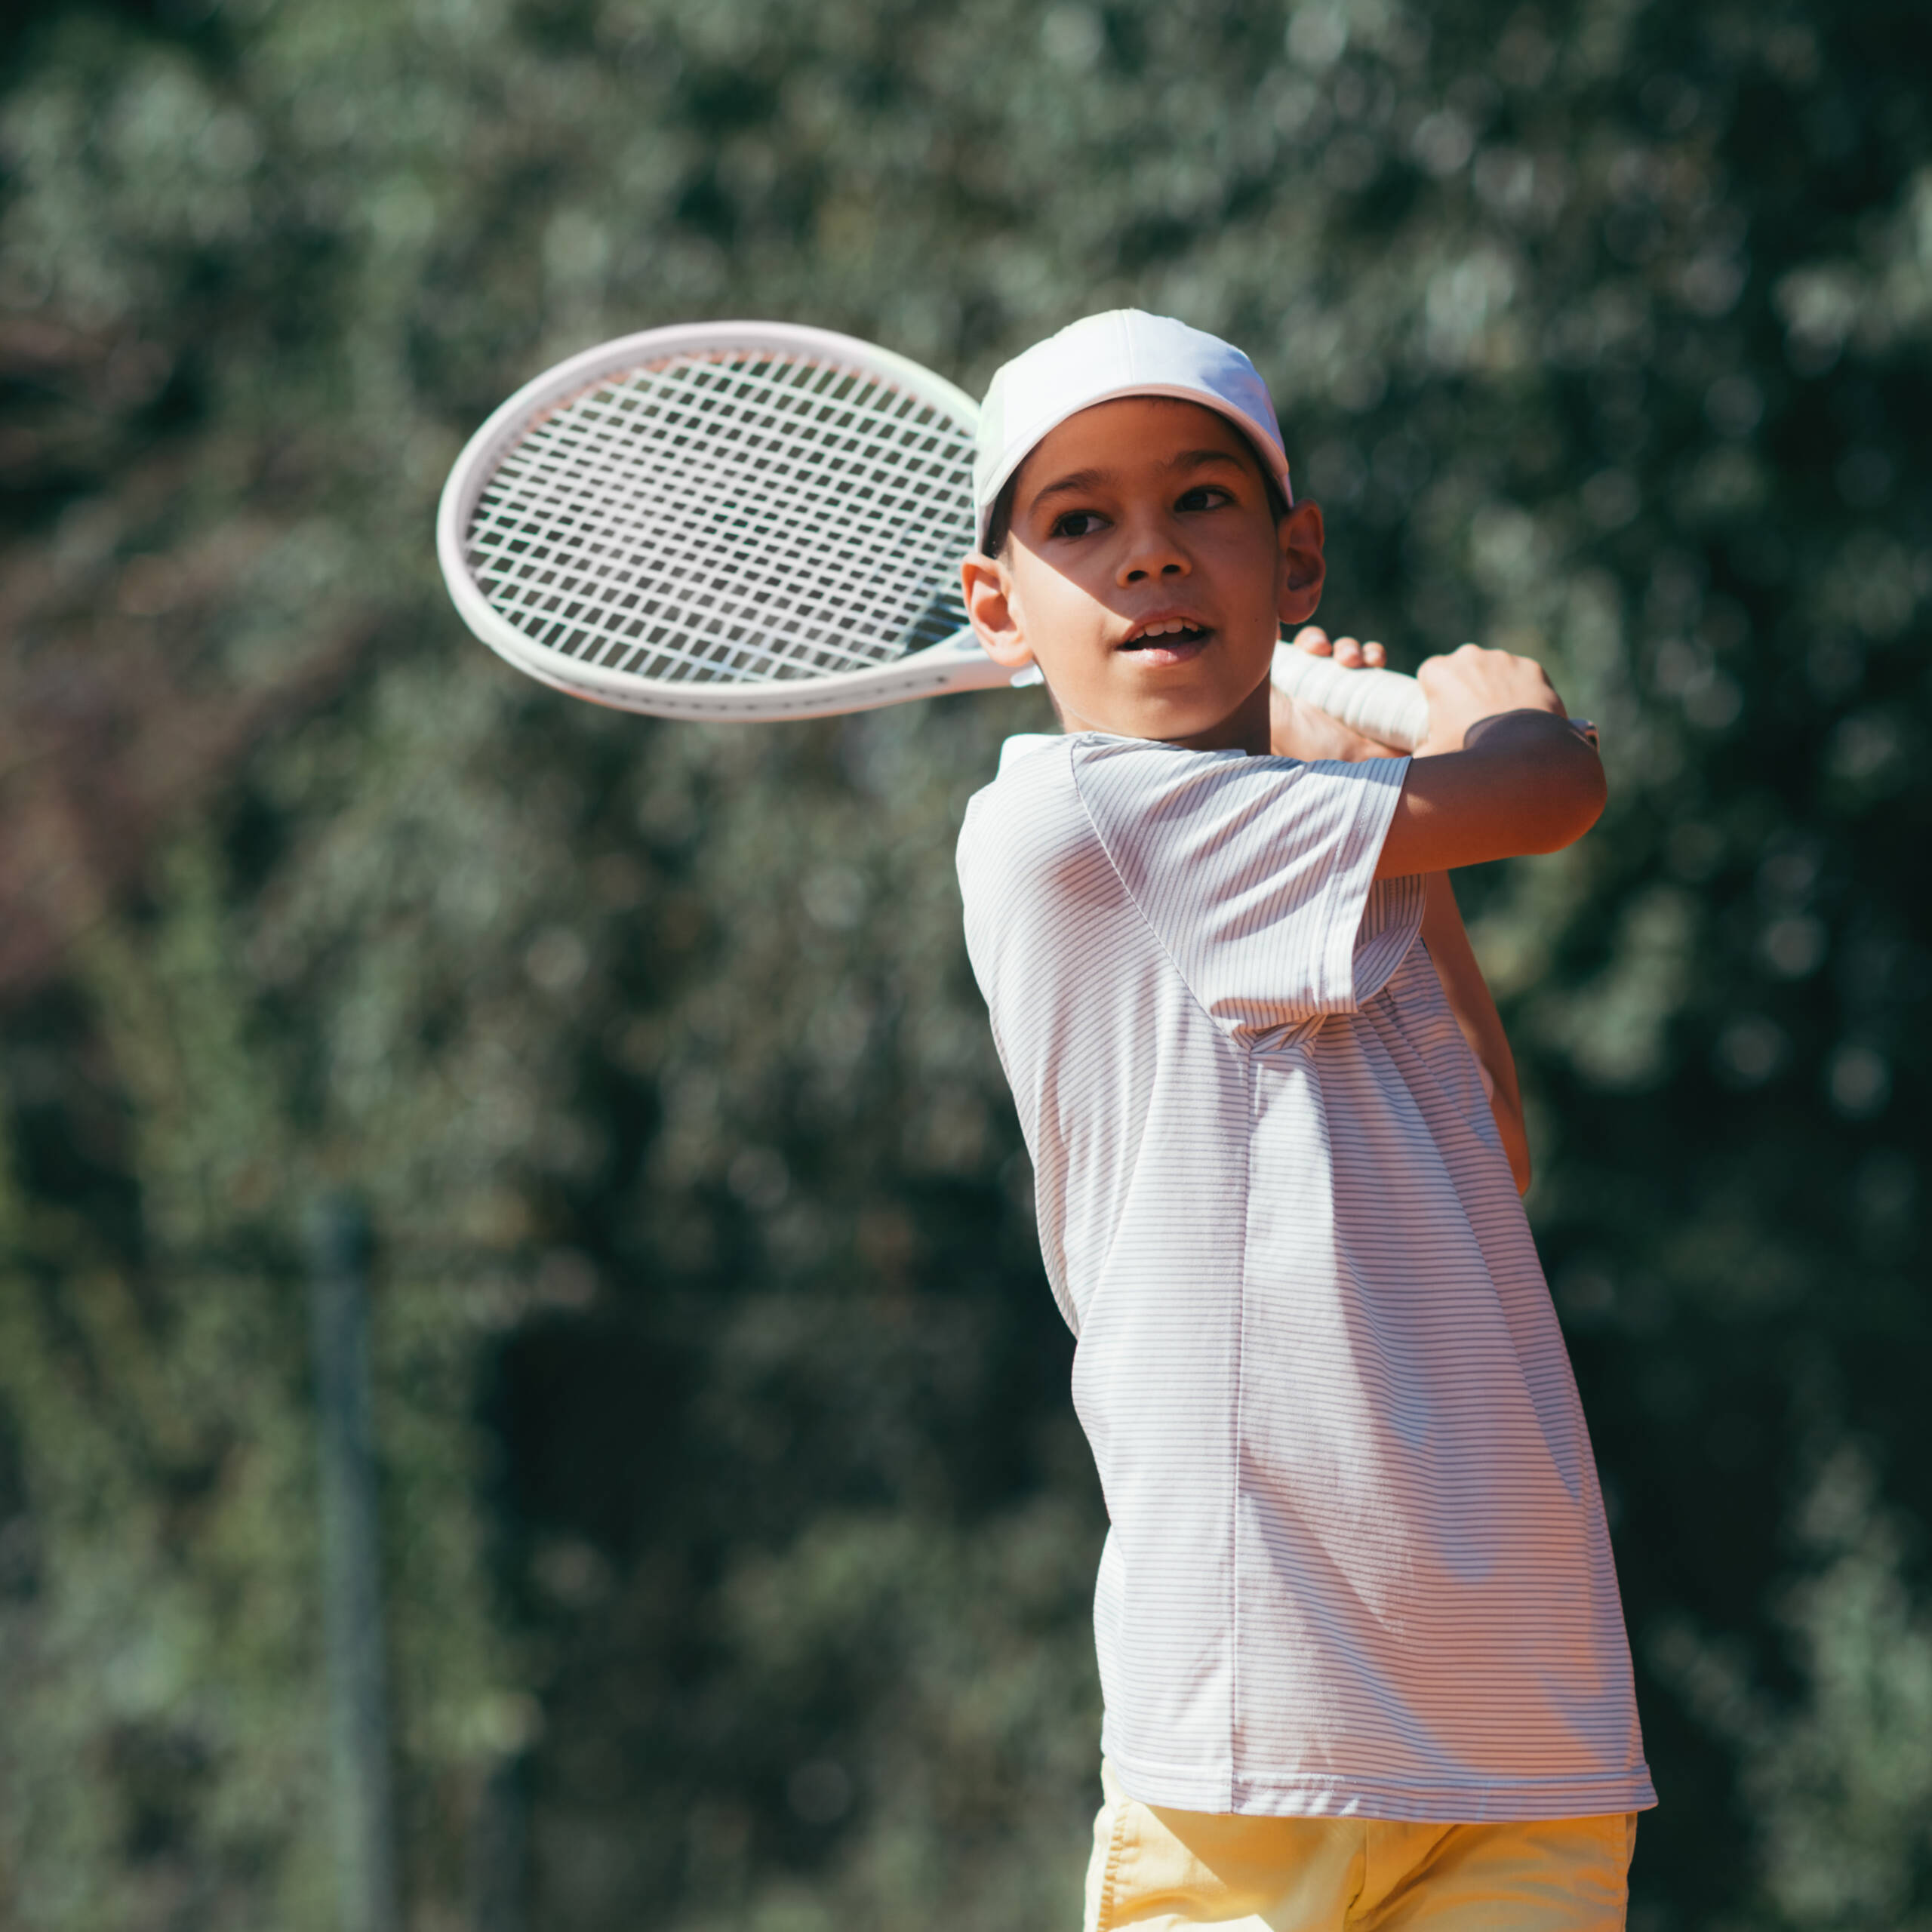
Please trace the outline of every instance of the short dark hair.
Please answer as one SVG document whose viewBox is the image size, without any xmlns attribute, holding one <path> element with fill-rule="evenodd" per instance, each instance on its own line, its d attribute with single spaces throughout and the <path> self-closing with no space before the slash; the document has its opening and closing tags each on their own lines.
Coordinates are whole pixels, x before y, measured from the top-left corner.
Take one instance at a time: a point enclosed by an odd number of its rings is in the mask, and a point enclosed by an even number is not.
<svg viewBox="0 0 1932 1932">
<path fill-rule="evenodd" d="M 1005 552 L 1011 535 L 1011 524 L 1018 472 L 1017 467 L 998 492 L 989 515 L 983 554 L 997 558 Z"/>
<path fill-rule="evenodd" d="M 998 494 L 990 511 L 983 554 L 997 558 L 1004 554 L 1010 540 L 1014 504 L 1019 470 L 1017 466 Z M 1278 525 L 1289 512 L 1291 505 L 1270 466 L 1262 457 L 1251 438 L 1238 426 L 1230 423 L 1253 460 L 1263 482 L 1272 518 Z"/>
</svg>

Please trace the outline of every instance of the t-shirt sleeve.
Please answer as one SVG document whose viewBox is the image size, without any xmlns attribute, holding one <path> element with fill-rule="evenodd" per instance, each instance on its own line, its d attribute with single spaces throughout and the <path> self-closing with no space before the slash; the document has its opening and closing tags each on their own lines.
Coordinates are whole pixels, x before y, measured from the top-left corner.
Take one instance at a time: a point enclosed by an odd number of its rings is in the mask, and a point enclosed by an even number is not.
<svg viewBox="0 0 1932 1932">
<path fill-rule="evenodd" d="M 1223 1030 L 1236 1035 L 1265 1032 L 1322 1015 L 1353 1013 L 1386 982 L 1415 936 L 1422 912 L 1422 881 L 1374 881 L 1380 851 L 1399 798 L 1409 761 L 1398 758 L 1352 763 L 1303 763 L 1287 758 L 1193 752 L 1143 741 L 1093 740 L 1075 758 L 1075 779 L 1100 841 L 1124 886 L 1201 1005 Z"/>
</svg>

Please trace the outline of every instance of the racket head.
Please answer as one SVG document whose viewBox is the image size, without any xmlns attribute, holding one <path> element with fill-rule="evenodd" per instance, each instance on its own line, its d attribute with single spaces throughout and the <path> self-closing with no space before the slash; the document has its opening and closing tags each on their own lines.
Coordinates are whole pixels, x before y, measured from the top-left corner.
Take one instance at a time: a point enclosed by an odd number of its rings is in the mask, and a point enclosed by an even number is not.
<svg viewBox="0 0 1932 1932">
<path fill-rule="evenodd" d="M 580 698 L 653 715 L 752 720 L 832 714 L 951 690 L 995 688 L 1011 681 L 967 630 L 957 566 L 974 544 L 971 473 L 978 409 L 964 391 L 913 361 L 851 337 L 800 325 L 752 321 L 703 322 L 647 331 L 591 348 L 540 374 L 494 411 L 463 450 L 444 488 L 436 521 L 438 558 L 453 601 L 470 630 L 521 671 Z"/>
</svg>

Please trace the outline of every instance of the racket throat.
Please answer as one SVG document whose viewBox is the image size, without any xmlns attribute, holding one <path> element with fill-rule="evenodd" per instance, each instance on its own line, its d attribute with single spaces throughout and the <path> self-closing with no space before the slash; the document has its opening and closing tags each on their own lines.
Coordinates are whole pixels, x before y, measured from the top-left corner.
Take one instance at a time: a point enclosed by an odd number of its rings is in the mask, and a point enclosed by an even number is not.
<svg viewBox="0 0 1932 1932">
<path fill-rule="evenodd" d="M 954 661 L 978 666 L 990 661 L 983 646 L 970 627 L 956 632 L 931 647 L 925 654 L 925 661 L 941 664 Z M 1029 665 L 1010 675 L 1006 681 L 1014 688 L 1041 685 L 1044 681 L 1038 665 Z"/>
</svg>

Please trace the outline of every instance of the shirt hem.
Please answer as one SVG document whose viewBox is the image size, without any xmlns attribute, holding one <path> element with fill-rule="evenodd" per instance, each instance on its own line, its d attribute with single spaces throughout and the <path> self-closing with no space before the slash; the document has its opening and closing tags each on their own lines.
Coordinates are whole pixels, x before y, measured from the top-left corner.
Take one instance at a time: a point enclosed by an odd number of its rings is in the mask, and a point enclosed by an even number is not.
<svg viewBox="0 0 1932 1932">
<path fill-rule="evenodd" d="M 1473 1823 L 1537 1821 L 1625 1814 L 1653 1808 L 1658 1801 L 1647 1769 L 1615 1777 L 1428 1782 L 1288 1774 L 1270 1777 L 1235 1778 L 1229 1773 L 1149 1764 L 1108 1748 L 1105 1755 L 1124 1789 L 1135 1800 L 1150 1806 L 1214 1814 L 1261 1817 L 1356 1817 L 1408 1823 Z"/>
</svg>

